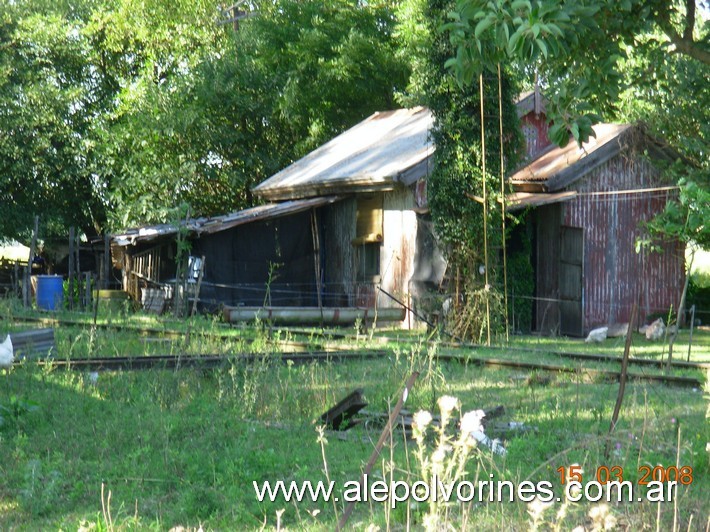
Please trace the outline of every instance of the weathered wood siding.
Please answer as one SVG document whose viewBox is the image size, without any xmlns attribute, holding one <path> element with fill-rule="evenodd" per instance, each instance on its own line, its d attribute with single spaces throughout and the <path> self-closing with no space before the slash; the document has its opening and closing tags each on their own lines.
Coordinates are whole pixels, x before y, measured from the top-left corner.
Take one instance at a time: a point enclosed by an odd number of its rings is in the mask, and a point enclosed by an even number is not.
<svg viewBox="0 0 710 532">
<path fill-rule="evenodd" d="M 640 157 L 618 155 L 575 183 L 571 188 L 581 193 L 575 200 L 562 204 L 562 225 L 584 228 L 585 251 L 584 256 L 583 305 L 585 332 L 598 326 L 628 321 L 634 301 L 640 301 L 640 317 L 643 321 L 648 314 L 667 311 L 671 305 L 677 306 L 684 281 L 684 248 L 677 242 L 662 243 L 662 253 L 641 254 L 636 252 L 636 242 L 644 232 L 641 225 L 663 210 L 672 193 L 667 191 L 653 191 L 633 194 L 591 195 L 587 193 L 653 188 L 664 185 L 656 168 Z"/>
<path fill-rule="evenodd" d="M 355 257 L 352 242 L 356 234 L 356 223 L 357 203 L 355 198 L 347 198 L 321 210 L 321 221 L 323 236 L 322 248 L 324 255 L 323 259 L 324 267 L 324 291 L 335 299 L 342 295 L 342 300 L 337 302 L 338 306 L 354 305 L 353 283 L 355 278 Z M 328 296 L 329 304 L 337 303 Z"/>
<path fill-rule="evenodd" d="M 384 218 L 384 232 L 380 255 L 381 286 L 385 290 L 403 302 L 409 304 L 410 288 L 409 284 L 414 272 L 414 262 L 417 227 L 417 218 L 414 210 L 415 206 L 414 193 L 410 188 L 403 189 L 385 193 L 383 202 Z M 380 293 L 378 297 L 378 306 L 385 307 L 400 307 L 397 303 L 385 295 Z"/>
</svg>

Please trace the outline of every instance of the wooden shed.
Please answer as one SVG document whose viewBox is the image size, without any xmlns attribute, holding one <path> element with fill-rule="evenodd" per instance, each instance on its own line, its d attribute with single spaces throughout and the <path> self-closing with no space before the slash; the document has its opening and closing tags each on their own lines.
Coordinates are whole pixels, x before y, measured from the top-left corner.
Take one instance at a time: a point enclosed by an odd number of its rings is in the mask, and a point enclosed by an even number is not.
<svg viewBox="0 0 710 532">
<path fill-rule="evenodd" d="M 677 306 L 684 282 L 684 246 L 678 241 L 658 242 L 659 252 L 649 252 L 637 246 L 639 239 L 647 237 L 643 224 L 662 211 L 668 201 L 677 195 L 677 187 L 664 179 L 658 161 L 672 161 L 676 154 L 646 133 L 642 127 L 625 124 L 600 124 L 594 128 L 597 137 L 580 147 L 573 141 L 563 148 L 542 144 L 536 137 L 537 148 L 531 161 L 508 178 L 516 193 L 509 198 L 511 209 L 530 208 L 526 218 L 533 240 L 533 262 L 535 279 L 533 327 L 540 332 L 582 336 L 594 327 L 628 322 L 634 302 L 639 304 L 641 321 Z M 547 133 L 538 129 L 537 135 Z"/>
<path fill-rule="evenodd" d="M 259 207 L 212 218 L 188 220 L 182 227 L 191 243 L 193 260 L 205 255 L 204 278 L 199 300 L 211 306 L 222 304 L 243 309 L 234 315 L 244 315 L 243 307 L 300 308 L 305 317 L 307 308 L 365 309 L 371 318 L 377 308 L 381 317 L 394 317 L 405 326 L 416 326 L 414 317 L 404 308 L 416 306 L 415 295 L 428 286 L 435 286 L 442 278 L 446 264 L 438 250 L 425 205 L 425 185 L 433 148 L 429 134 L 434 119 L 425 107 L 376 113 L 255 187 L 254 192 L 267 203 Z M 113 237 L 114 255 L 124 271 L 124 288 L 137 299 L 145 299 L 143 290 L 174 284 L 177 225 L 169 224 L 132 229 Z"/>
<path fill-rule="evenodd" d="M 255 194 L 268 201 L 296 201 L 330 194 L 341 198 L 318 213 L 323 292 L 343 306 L 387 309 L 401 309 L 418 306 L 418 296 L 424 297 L 426 286 L 435 286 L 443 278 L 445 263 L 435 243 L 432 223 L 428 215 L 425 188 L 434 149 L 429 133 L 434 121 L 429 109 L 420 107 L 376 113 L 252 189 Z M 414 326 L 416 319 L 407 311 L 402 325 Z"/>
</svg>

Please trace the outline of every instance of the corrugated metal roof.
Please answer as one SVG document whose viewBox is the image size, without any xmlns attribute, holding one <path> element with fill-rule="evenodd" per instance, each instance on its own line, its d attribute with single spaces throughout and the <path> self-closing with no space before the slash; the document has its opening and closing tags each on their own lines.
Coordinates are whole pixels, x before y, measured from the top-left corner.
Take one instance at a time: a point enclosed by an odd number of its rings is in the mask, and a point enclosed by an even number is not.
<svg viewBox="0 0 710 532">
<path fill-rule="evenodd" d="M 255 193 L 270 200 L 290 199 L 316 196 L 322 194 L 390 190 L 399 182 L 409 185 L 419 179 L 428 175 L 429 156 L 433 154 L 434 146 L 429 136 L 434 120 L 430 110 L 421 107 L 376 113 L 266 180 L 253 189 Z"/>
<path fill-rule="evenodd" d="M 596 138 L 592 137 L 580 148 L 576 142 L 571 141 L 563 148 L 555 147 L 544 153 L 532 162 L 511 176 L 510 181 L 513 185 L 528 183 L 543 183 L 547 182 L 557 175 L 581 161 L 588 159 L 591 164 L 585 169 L 585 173 L 593 169 L 595 163 L 601 164 L 605 159 L 601 157 L 595 157 L 603 147 L 612 148 L 616 152 L 621 149 L 621 134 L 631 127 L 629 124 L 599 124 L 593 128 L 596 134 Z M 582 177 L 582 172 L 576 177 Z M 610 151 L 605 149 L 605 153 Z"/>
<path fill-rule="evenodd" d="M 262 205 L 216 217 L 191 219 L 179 225 L 185 226 L 190 233 L 197 234 L 210 234 L 226 230 L 240 225 L 258 221 L 262 221 L 296 213 L 313 208 L 336 202 L 342 199 L 336 196 L 324 196 L 314 198 Z M 141 242 L 145 242 L 172 235 L 177 234 L 178 226 L 174 224 L 158 224 L 133 229 L 129 229 L 122 233 L 113 235 L 112 239 L 115 245 L 126 246 Z"/>
</svg>

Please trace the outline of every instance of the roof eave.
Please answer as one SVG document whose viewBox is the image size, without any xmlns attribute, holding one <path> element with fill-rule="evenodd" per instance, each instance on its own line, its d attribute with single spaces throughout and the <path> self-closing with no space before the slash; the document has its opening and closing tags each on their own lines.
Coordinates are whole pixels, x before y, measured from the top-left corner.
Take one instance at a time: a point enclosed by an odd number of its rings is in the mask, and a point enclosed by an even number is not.
<svg viewBox="0 0 710 532">
<path fill-rule="evenodd" d="M 269 201 L 280 201 L 293 200 L 316 197 L 328 195 L 349 195 L 359 193 L 382 192 L 391 191 L 396 189 L 398 185 L 394 180 L 383 182 L 376 182 L 356 183 L 348 182 L 322 183 L 318 185 L 287 187 L 276 187 L 268 189 L 253 189 L 253 192 L 259 197 Z"/>
</svg>

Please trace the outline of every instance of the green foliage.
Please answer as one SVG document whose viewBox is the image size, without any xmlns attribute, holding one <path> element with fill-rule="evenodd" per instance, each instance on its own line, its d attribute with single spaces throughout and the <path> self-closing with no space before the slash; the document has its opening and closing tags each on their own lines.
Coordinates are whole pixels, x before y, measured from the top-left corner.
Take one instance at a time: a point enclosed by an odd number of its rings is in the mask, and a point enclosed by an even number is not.
<svg viewBox="0 0 710 532">
<path fill-rule="evenodd" d="M 63 487 L 63 481 L 61 473 L 55 469 L 47 471 L 41 460 L 37 459 L 33 459 L 28 461 L 25 467 L 23 488 L 20 492 L 20 499 L 26 512 L 35 517 L 44 515 L 53 510 Z"/>
<path fill-rule="evenodd" d="M 110 190 L 112 226 L 117 227 L 146 222 L 166 221 L 175 202 L 187 202 L 195 216 L 220 214 L 254 204 L 250 188 L 376 110 L 392 108 L 394 90 L 406 80 L 406 68 L 394 56 L 391 9 L 384 5 L 364 5 L 354 2 L 317 1 L 300 2 L 290 1 L 255 3 L 256 16 L 241 22 L 237 34 L 229 28 L 217 36 L 215 47 L 202 49 L 199 63 L 171 81 L 140 84 L 110 128 L 106 143 L 107 179 L 117 175 Z"/>
<path fill-rule="evenodd" d="M 658 238 L 677 239 L 685 244 L 696 245 L 703 249 L 710 250 L 710 225 L 708 221 L 708 206 L 710 202 L 709 175 L 706 170 L 688 172 L 686 168 L 682 167 L 679 171 L 672 168 L 667 171 L 676 176 L 691 173 L 694 177 L 702 179 L 703 183 L 688 180 L 684 177 L 679 178 L 679 194 L 678 201 L 672 201 L 667 203 L 663 211 L 647 224 L 648 228 L 652 235 Z"/>
<path fill-rule="evenodd" d="M 668 39 L 676 50 L 706 68 L 710 63 L 707 40 L 710 23 L 702 17 L 696 17 L 697 2 L 646 0 L 563 2 L 552 0 L 520 0 L 493 2 L 482 0 L 460 0 L 450 14 L 450 20 L 444 27 L 457 49 L 447 62 L 462 84 L 471 83 L 477 73 L 500 62 L 510 62 L 527 71 L 536 70 L 548 86 L 546 92 L 548 96 L 547 114 L 553 123 L 550 134 L 552 141 L 564 146 L 571 137 L 581 144 L 594 135 L 591 125 L 616 108 L 618 96 L 627 81 L 620 69 L 620 61 L 627 56 L 627 50 L 655 29 L 654 43 L 668 56 Z"/>
<path fill-rule="evenodd" d="M 20 398 L 16 395 L 11 395 L 7 404 L 0 404 L 0 430 L 5 429 L 22 429 L 24 425 L 25 419 L 30 413 L 35 412 L 39 409 L 39 405 L 31 401 L 25 400 Z"/>
<path fill-rule="evenodd" d="M 452 4 L 443 0 L 433 0 L 428 3 L 414 1 L 406 4 L 406 12 L 411 19 L 400 27 L 400 35 L 405 39 L 405 48 L 426 51 L 423 61 L 415 65 L 408 90 L 408 100 L 418 98 L 432 110 L 438 124 L 431 134 L 436 146 L 434 168 L 428 180 L 428 198 L 435 227 L 448 255 L 450 272 L 459 273 L 465 284 L 460 289 L 471 297 L 467 300 L 470 312 L 457 312 L 462 330 L 477 337 L 481 322 L 480 299 L 488 297 L 488 291 L 483 291 L 483 277 L 478 273 L 480 265 L 484 264 L 483 235 L 483 205 L 473 197 L 483 197 L 484 179 L 488 200 L 488 244 L 490 250 L 499 249 L 501 242 L 501 209 L 497 199 L 500 195 L 500 150 L 498 86 L 497 74 L 486 73 L 484 77 L 484 100 L 486 160 L 486 176 L 482 171 L 482 158 L 479 88 L 478 80 L 462 89 L 443 66 L 454 48 L 438 30 Z M 518 120 L 513 100 L 518 91 L 513 77 L 504 69 L 502 83 L 503 125 L 505 136 L 502 149 L 507 167 L 515 168 L 521 143 Z M 500 257 L 489 251 L 489 283 L 498 290 L 503 281 L 495 281 Z"/>
<path fill-rule="evenodd" d="M 535 282 L 533 266 L 531 259 L 532 255 L 532 240 L 527 230 L 527 225 L 512 232 L 508 249 L 507 269 L 509 292 L 509 304 L 508 315 L 515 332 L 529 333 L 532 329 L 533 301 Z"/>
<path fill-rule="evenodd" d="M 49 235 L 62 234 L 68 225 L 80 226 L 87 235 L 140 223 L 170 221 L 173 206 L 188 202 L 195 216 L 218 214 L 253 204 L 249 188 L 375 110 L 393 108 L 393 93 L 406 82 L 407 68 L 395 55 L 391 6 L 329 0 L 257 2 L 252 6 L 258 15 L 240 23 L 240 32 L 216 23 L 215 3 L 210 0 L 84 0 L 77 2 L 33 0 L 0 3 L 0 215 L 0 234 L 6 237 L 27 237 L 34 213 L 42 215 L 42 227 Z"/>
</svg>

